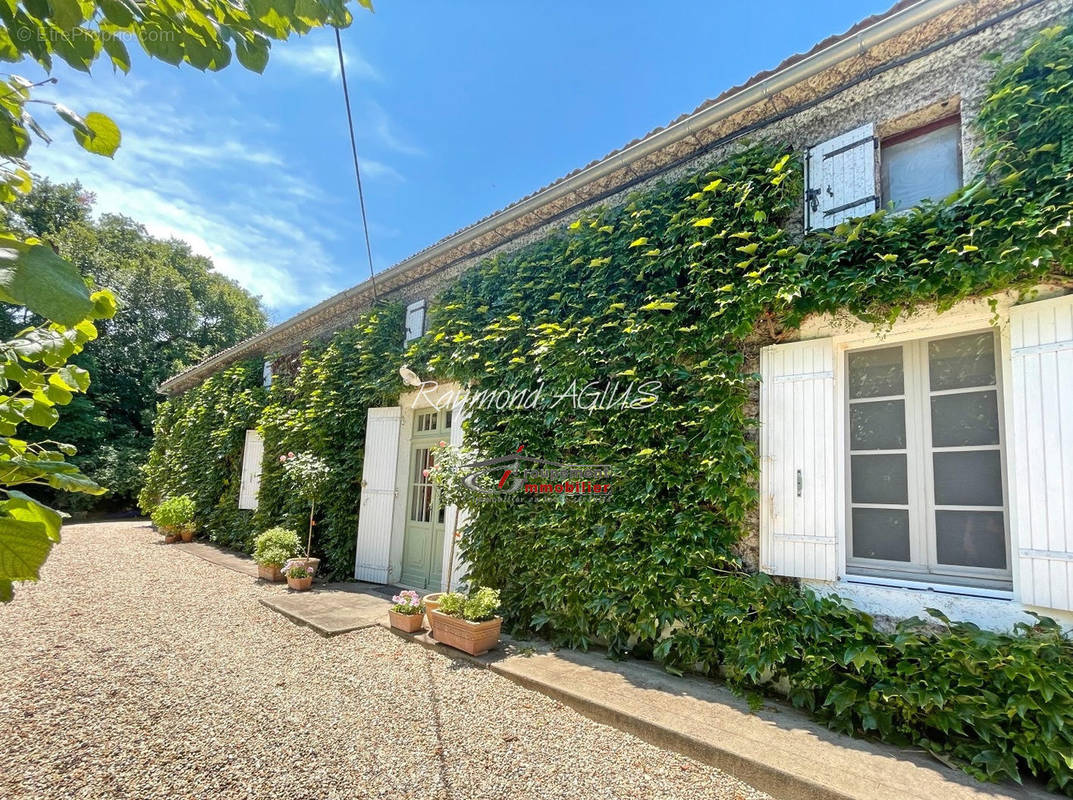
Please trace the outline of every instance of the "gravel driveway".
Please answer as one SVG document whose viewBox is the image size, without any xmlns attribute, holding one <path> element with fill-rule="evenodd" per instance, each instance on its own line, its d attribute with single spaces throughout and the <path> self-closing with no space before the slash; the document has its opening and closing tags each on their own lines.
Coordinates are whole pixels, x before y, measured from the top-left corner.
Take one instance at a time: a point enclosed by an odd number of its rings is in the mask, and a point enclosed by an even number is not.
<svg viewBox="0 0 1073 800">
<path fill-rule="evenodd" d="M 256 602 L 264 594 L 284 591 L 167 547 L 141 522 L 71 525 L 47 563 L 41 583 L 18 588 L 14 603 L 0 607 L 0 798 L 41 798 L 387 798 L 763 798 L 767 796 L 710 767 L 658 749 L 617 730 L 597 724 L 554 701 L 489 672 L 437 654 L 376 628 L 327 639 L 293 624 Z"/>
</svg>

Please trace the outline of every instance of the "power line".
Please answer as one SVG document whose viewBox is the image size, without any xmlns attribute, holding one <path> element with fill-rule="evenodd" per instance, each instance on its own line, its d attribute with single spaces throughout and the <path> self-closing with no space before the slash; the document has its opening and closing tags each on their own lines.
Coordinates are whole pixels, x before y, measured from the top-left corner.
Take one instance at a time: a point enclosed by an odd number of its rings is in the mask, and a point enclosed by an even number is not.
<svg viewBox="0 0 1073 800">
<path fill-rule="evenodd" d="M 339 28 L 335 27 L 335 34 L 339 65 L 342 81 L 342 85 L 349 131 L 354 168 L 356 179 L 370 275 L 374 303 L 378 300 L 377 295 L 368 223 L 357 149 L 347 78 Z"/>
</svg>

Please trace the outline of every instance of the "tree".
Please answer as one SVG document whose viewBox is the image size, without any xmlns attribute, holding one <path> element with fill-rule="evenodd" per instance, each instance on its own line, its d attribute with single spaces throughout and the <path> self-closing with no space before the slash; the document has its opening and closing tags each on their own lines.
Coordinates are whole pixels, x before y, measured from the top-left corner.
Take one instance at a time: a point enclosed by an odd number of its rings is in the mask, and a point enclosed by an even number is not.
<svg viewBox="0 0 1073 800">
<path fill-rule="evenodd" d="M 0 501 L 0 601 L 11 599 L 14 580 L 36 580 L 53 543 L 59 539 L 61 516 L 14 487 L 45 484 L 53 489 L 99 493 L 103 490 L 66 460 L 74 448 L 52 441 L 31 442 L 21 437 L 26 426 L 50 429 L 60 420 L 56 406 L 67 405 L 90 385 L 86 369 L 66 363 L 98 335 L 93 321 L 110 319 L 117 311 L 113 295 L 106 291 L 91 292 L 76 268 L 38 237 L 16 229 L 9 223 L 0 226 L 0 301 L 27 311 L 16 311 L 12 318 L 39 316 L 43 321 L 0 343 L 0 493 L 7 498 Z M 322 25 L 347 26 L 352 19 L 342 0 L 248 0 L 244 3 L 192 0 L 13 0 L 0 4 L 0 59 L 15 63 L 29 58 L 50 71 L 55 57 L 86 73 L 102 55 L 124 73 L 131 67 L 124 39 L 135 41 L 150 55 L 172 64 L 187 63 L 199 69 L 222 70 L 234 57 L 246 67 L 260 73 L 267 63 L 271 39 L 284 39 Z M 51 137 L 30 110 L 50 107 L 86 151 L 111 158 L 121 144 L 120 128 L 105 115 L 95 111 L 82 115 L 49 98 L 34 96 L 40 87 L 57 83 L 52 77 L 36 84 L 14 73 L 0 83 L 0 206 L 8 206 L 32 189 L 31 167 L 27 159 L 33 137 L 48 142 Z M 371 9 L 370 0 L 358 0 L 359 4 Z"/>
<path fill-rule="evenodd" d="M 70 460 L 110 491 L 107 495 L 79 500 L 79 496 L 46 498 L 62 509 L 132 508 L 141 483 L 140 466 L 145 463 L 152 441 L 152 426 L 159 382 L 208 356 L 265 329 L 267 319 L 258 301 L 232 280 L 214 271 L 210 259 L 195 254 L 181 240 L 157 240 L 136 222 L 123 216 L 105 215 L 97 222 L 92 219 L 94 196 L 77 183 L 58 185 L 45 179 L 11 205 L 7 222 L 25 235 L 36 235 L 73 263 L 92 284 L 112 289 L 123 312 L 99 325 L 100 336 L 91 349 L 73 360 L 96 377 L 85 395 L 75 398 L 49 436 L 74 445 L 78 452 Z M 0 322 L 15 330 L 27 324 L 20 309 Z"/>
</svg>

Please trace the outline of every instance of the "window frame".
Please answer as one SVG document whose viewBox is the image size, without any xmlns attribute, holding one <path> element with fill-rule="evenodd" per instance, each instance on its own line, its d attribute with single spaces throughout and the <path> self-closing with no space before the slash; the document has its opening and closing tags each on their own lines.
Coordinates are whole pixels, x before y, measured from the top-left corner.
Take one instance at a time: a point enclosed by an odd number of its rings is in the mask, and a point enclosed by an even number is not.
<svg viewBox="0 0 1073 800">
<path fill-rule="evenodd" d="M 959 588 L 1008 597 L 1013 590 L 1016 571 L 1013 564 L 1018 551 L 1013 543 L 1011 518 L 1013 506 L 1008 470 L 1010 424 L 1007 397 L 1009 352 L 1007 339 L 990 324 L 955 324 L 951 329 L 917 330 L 877 341 L 875 337 L 842 344 L 838 360 L 840 376 L 840 444 L 843 455 L 838 489 L 843 492 L 844 528 L 841 540 L 844 551 L 845 579 L 866 582 L 925 583 L 948 591 Z M 853 504 L 852 495 L 850 408 L 849 354 L 900 347 L 903 367 L 903 392 L 905 421 L 910 547 L 910 562 L 852 557 L 852 511 L 855 505 L 897 507 L 901 504 Z M 933 452 L 998 448 L 1000 455 L 1003 525 L 1006 554 L 1006 569 L 938 564 Z M 927 349 L 930 342 L 976 334 L 991 333 L 994 342 L 995 374 L 999 444 L 987 446 L 936 447 L 932 444 L 930 407 L 932 396 Z M 944 394 L 966 393 L 992 387 L 967 387 L 953 390 L 937 390 Z M 887 397 L 854 399 L 874 402 Z M 994 510 L 999 508 L 980 506 L 972 509 Z"/>
<path fill-rule="evenodd" d="M 884 180 L 885 149 L 925 135 L 946 127 L 957 126 L 956 167 L 958 188 L 964 187 L 964 166 L 962 117 L 959 109 L 958 111 L 920 126 L 879 138 L 877 152 L 876 188 L 879 201 L 879 208 L 888 210 L 891 202 Z M 890 212 L 897 215 L 908 213 L 919 206 L 919 202 L 910 205 Z M 943 198 L 927 198 L 936 201 Z"/>
</svg>

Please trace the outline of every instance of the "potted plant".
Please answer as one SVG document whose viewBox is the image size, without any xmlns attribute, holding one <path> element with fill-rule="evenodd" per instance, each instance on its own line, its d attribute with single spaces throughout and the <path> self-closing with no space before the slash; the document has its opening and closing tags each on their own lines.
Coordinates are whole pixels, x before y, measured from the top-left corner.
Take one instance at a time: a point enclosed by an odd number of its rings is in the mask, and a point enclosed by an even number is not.
<svg viewBox="0 0 1073 800">
<path fill-rule="evenodd" d="M 498 591 L 485 587 L 476 589 L 468 594 L 449 592 L 440 596 L 438 608 L 429 612 L 434 637 L 440 642 L 473 655 L 482 655 L 498 643 L 502 625 L 502 618 L 496 615 L 500 603 Z"/>
<path fill-rule="evenodd" d="M 301 545 L 298 535 L 295 531 L 279 527 L 274 527 L 259 534 L 254 541 L 253 559 L 258 564 L 258 578 L 273 582 L 280 582 L 285 579 L 281 570 L 282 565 L 297 555 L 301 552 Z"/>
<path fill-rule="evenodd" d="M 305 591 L 310 589 L 312 585 L 313 575 L 307 567 L 304 559 L 292 559 L 285 563 L 282 569 L 282 574 L 286 577 L 289 588 L 296 591 Z"/>
<path fill-rule="evenodd" d="M 305 565 L 311 574 L 315 574 L 319 566 L 320 559 L 310 557 L 313 531 L 315 524 L 314 516 L 317 503 L 328 483 L 331 472 L 325 461 L 310 453 L 297 454 L 290 452 L 279 457 L 285 474 L 291 483 L 299 497 L 305 500 L 310 506 L 307 542 L 305 549 Z"/>
<path fill-rule="evenodd" d="M 392 627 L 408 633 L 414 633 L 421 630 L 424 608 L 417 592 L 410 590 L 404 590 L 392 598 L 393 605 L 389 610 L 389 619 Z"/>
<path fill-rule="evenodd" d="M 194 533 L 194 524 L 195 504 L 193 498 L 188 495 L 183 495 L 165 499 L 153 509 L 151 516 L 153 524 L 165 534 L 165 543 L 173 543 L 180 538 L 184 541 L 188 542 L 192 540 Z"/>
</svg>

